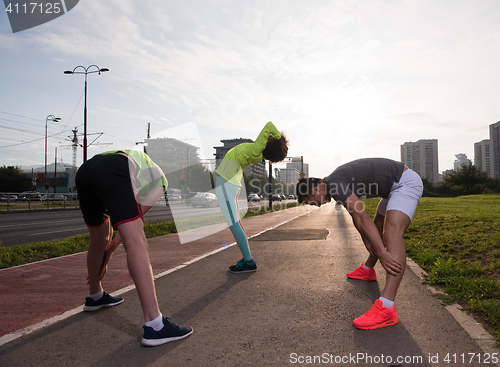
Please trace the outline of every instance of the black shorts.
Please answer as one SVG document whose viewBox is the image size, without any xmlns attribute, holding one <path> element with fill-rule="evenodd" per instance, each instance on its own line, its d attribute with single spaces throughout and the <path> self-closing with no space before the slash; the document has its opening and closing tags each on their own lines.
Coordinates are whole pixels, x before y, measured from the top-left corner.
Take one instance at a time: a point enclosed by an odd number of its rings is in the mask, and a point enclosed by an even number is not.
<svg viewBox="0 0 500 367">
<path fill-rule="evenodd" d="M 129 158 L 120 154 L 107 154 L 105 155 L 96 155 L 82 165 L 79 169 L 76 175 L 75 180 L 80 202 L 81 209 L 85 222 L 89 226 L 101 226 L 109 218 L 114 229 L 121 224 L 140 218 L 144 220 L 142 214 L 141 209 L 136 192 L 135 192 L 129 166 Z"/>
</svg>

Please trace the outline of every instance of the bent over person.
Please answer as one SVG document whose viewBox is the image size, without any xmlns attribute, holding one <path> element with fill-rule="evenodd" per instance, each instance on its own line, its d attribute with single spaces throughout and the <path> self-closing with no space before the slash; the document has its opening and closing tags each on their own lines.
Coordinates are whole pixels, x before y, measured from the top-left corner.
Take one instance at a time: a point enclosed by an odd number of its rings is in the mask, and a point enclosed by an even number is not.
<svg viewBox="0 0 500 367">
<path fill-rule="evenodd" d="M 122 241 L 126 253 L 129 272 L 135 284 L 141 303 L 145 320 L 144 335 L 141 344 L 147 346 L 155 346 L 186 337 L 192 333 L 192 328 L 179 326 L 171 322 L 160 313 L 156 296 L 153 276 L 144 229 L 144 214 L 148 212 L 167 188 L 167 181 L 161 169 L 143 152 L 132 150 L 121 150 L 98 154 L 83 164 L 79 169 L 75 179 L 82 213 L 90 235 L 90 240 L 87 259 L 89 294 L 85 301 L 84 311 L 94 311 L 104 307 L 113 307 L 123 302 L 123 298 L 110 296 L 102 289 L 102 280 L 107 270 L 107 265 L 113 253 Z M 113 228 L 119 233 L 112 240 Z"/>
<path fill-rule="evenodd" d="M 353 321 L 353 325 L 360 329 L 376 329 L 398 323 L 398 317 L 394 303 L 397 291 L 405 270 L 406 258 L 403 236 L 410 224 L 423 192 L 423 185 L 420 176 L 403 163 L 383 158 L 366 158 L 352 161 L 339 167 L 331 174 L 323 179 L 315 178 L 306 178 L 299 180 L 296 188 L 299 202 L 319 206 L 333 199 L 343 204 L 351 216 L 355 227 L 358 231 L 369 253 L 368 260 L 357 269 L 347 274 L 349 278 L 373 281 L 377 279 L 374 267 L 378 260 L 386 271 L 386 283 L 380 297 L 368 312 Z M 364 195 L 378 196 L 382 198 L 379 202 L 373 222 L 365 211 L 364 206 L 359 197 Z"/>
<path fill-rule="evenodd" d="M 288 151 L 288 142 L 283 133 L 280 133 L 272 122 L 268 122 L 264 127 L 257 138 L 254 143 L 242 143 L 231 149 L 227 152 L 216 171 L 218 175 L 216 178 L 216 192 L 219 206 L 226 221 L 235 239 L 243 257 L 236 265 L 230 266 L 229 271 L 235 273 L 253 272 L 257 270 L 256 264 L 250 253 L 247 236 L 241 223 L 238 202 L 238 198 L 241 188 L 241 181 L 243 177 L 243 169 L 249 165 L 259 163 L 264 159 L 276 163 L 285 159 Z"/>
</svg>

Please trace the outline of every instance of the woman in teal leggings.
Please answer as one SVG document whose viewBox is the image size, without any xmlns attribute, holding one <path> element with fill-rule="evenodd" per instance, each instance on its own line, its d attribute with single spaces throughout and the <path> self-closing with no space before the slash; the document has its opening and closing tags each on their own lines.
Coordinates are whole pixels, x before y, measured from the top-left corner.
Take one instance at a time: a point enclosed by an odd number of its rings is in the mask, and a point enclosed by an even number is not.
<svg viewBox="0 0 500 367">
<path fill-rule="evenodd" d="M 284 134 L 279 132 L 272 122 L 268 122 L 262 130 L 254 143 L 243 143 L 229 150 L 216 171 L 218 175 L 216 179 L 216 192 L 220 208 L 243 256 L 242 260 L 238 261 L 236 265 L 230 267 L 229 271 L 234 273 L 251 272 L 257 270 L 257 266 L 251 255 L 246 234 L 242 226 L 239 214 L 238 199 L 241 188 L 241 182 L 243 175 L 243 169 L 250 164 L 255 164 L 260 163 L 264 159 L 268 160 L 274 163 L 282 161 L 286 157 L 288 150 L 288 142 Z"/>
</svg>

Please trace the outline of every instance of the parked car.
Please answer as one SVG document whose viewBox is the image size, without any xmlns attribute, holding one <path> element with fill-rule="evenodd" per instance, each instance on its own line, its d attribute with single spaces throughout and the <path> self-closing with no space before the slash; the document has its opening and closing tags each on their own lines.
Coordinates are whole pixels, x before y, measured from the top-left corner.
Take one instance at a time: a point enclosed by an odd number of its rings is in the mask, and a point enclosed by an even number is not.
<svg viewBox="0 0 500 367">
<path fill-rule="evenodd" d="M 284 194 L 280 194 L 280 196 L 282 200 L 286 200 L 286 196 Z"/>
<path fill-rule="evenodd" d="M 198 192 L 190 192 L 185 195 L 185 204 L 187 205 L 191 205 L 191 200 L 194 196 L 198 194 Z"/>
<path fill-rule="evenodd" d="M 282 200 L 281 196 L 277 194 L 273 194 L 272 197 L 272 201 L 282 201 Z"/>
<path fill-rule="evenodd" d="M 17 199 L 17 195 L 11 194 L 1 194 L 0 197 L 0 201 L 6 201 L 4 202 L 11 201 L 15 201 Z"/>
<path fill-rule="evenodd" d="M 259 195 L 257 194 L 250 194 L 248 197 L 248 202 L 260 202 L 261 199 Z"/>
<path fill-rule="evenodd" d="M 176 194 L 170 194 L 166 196 L 167 200 L 170 202 L 176 202 L 181 200 L 181 196 Z"/>
<path fill-rule="evenodd" d="M 25 191 L 18 195 L 17 199 L 15 200 L 20 201 L 41 201 L 42 198 L 40 193 L 35 191 Z"/>
<path fill-rule="evenodd" d="M 217 196 L 215 194 L 211 193 L 197 193 L 196 195 L 191 198 L 191 205 L 194 207 L 199 206 L 210 207 L 214 206 L 218 206 Z"/>
<path fill-rule="evenodd" d="M 65 200 L 69 200 L 76 201 L 78 199 L 78 195 L 75 193 L 68 193 L 63 196 L 65 196 Z"/>
<path fill-rule="evenodd" d="M 291 200 L 295 200 L 295 196 L 293 195 L 288 195 L 288 199 Z"/>
<path fill-rule="evenodd" d="M 66 200 L 66 197 L 62 194 L 44 194 L 41 198 L 42 201 L 48 201 L 46 200 L 53 201 L 62 201 Z"/>
</svg>

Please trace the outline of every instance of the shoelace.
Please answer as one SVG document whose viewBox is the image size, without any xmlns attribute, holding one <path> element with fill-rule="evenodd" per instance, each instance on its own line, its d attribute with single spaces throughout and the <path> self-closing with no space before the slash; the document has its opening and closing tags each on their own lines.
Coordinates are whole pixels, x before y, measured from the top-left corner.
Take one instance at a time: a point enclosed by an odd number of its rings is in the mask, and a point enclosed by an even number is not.
<svg viewBox="0 0 500 367">
<path fill-rule="evenodd" d="M 366 312 L 366 316 L 371 317 L 375 316 L 381 309 L 382 307 L 381 308 L 378 304 L 374 304 L 370 310 Z"/>
<path fill-rule="evenodd" d="M 237 267 L 242 268 L 243 268 L 245 261 L 246 260 L 241 259 L 243 260 L 238 261 L 237 266 Z"/>
</svg>

